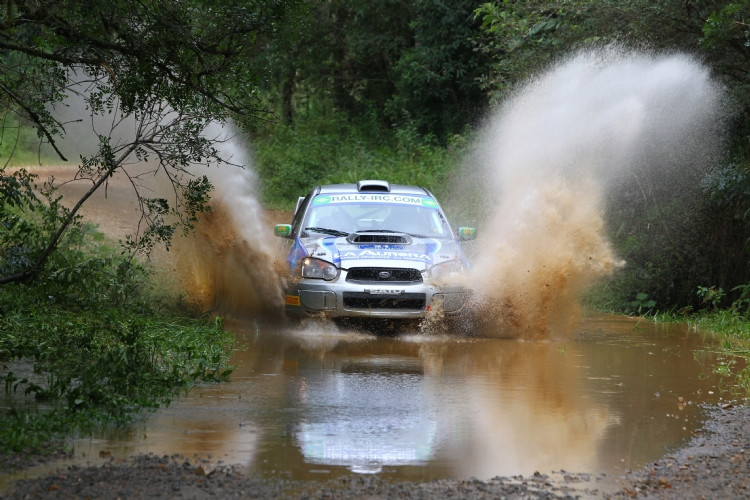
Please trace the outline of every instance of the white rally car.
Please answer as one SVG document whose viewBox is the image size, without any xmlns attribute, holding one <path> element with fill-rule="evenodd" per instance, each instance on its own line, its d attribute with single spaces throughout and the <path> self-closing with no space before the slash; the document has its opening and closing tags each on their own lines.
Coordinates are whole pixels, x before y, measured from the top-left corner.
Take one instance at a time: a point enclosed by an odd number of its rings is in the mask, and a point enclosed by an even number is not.
<svg viewBox="0 0 750 500">
<path fill-rule="evenodd" d="M 356 184 L 325 185 L 316 187 L 305 197 L 299 200 L 292 224 L 280 224 L 275 227 L 275 235 L 291 240 L 288 261 L 291 273 L 287 288 L 285 311 L 290 317 L 303 317 L 322 314 L 331 318 L 355 318 L 414 319 L 424 318 L 430 311 L 439 308 L 447 315 L 459 314 L 467 305 L 469 291 L 462 284 L 469 264 L 458 242 L 476 238 L 475 228 L 461 227 L 455 235 L 433 194 L 421 187 L 389 184 L 385 181 L 361 181 Z"/>
</svg>

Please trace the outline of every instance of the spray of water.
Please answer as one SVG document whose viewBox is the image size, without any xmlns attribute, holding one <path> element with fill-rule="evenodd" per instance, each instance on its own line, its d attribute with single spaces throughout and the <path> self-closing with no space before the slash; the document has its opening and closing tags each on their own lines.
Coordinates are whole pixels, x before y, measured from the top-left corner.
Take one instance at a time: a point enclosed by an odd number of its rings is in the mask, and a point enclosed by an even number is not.
<svg viewBox="0 0 750 500">
<path fill-rule="evenodd" d="M 206 175 L 214 187 L 210 202 L 212 211 L 201 216 L 193 233 L 175 238 L 172 252 L 158 255 L 163 264 L 173 266 L 189 299 L 204 311 L 247 318 L 277 320 L 283 316 L 283 297 L 279 269 L 283 259 L 270 231 L 256 193 L 257 180 L 245 147 L 236 131 L 229 126 L 212 123 L 202 133 L 209 139 L 214 140 L 221 160 L 210 165 L 192 165 L 186 174 L 172 170 L 169 177 L 155 161 L 132 158 L 122 164 L 118 176 L 126 186 L 132 181 L 145 197 L 163 197 L 174 203 L 175 192 L 170 176 L 184 182 L 191 176 Z M 55 116 L 65 127 L 67 134 L 59 147 L 70 157 L 94 155 L 99 146 L 99 135 L 108 136 L 112 144 L 117 145 L 134 141 L 139 124 L 133 116 L 92 112 L 85 102 L 89 92 L 86 74 L 74 72 L 69 86 L 70 92 L 64 104 L 53 110 Z M 139 213 L 127 225 L 137 229 Z M 167 123 L 175 116 L 165 111 L 162 119 Z M 130 180 L 125 182 L 124 173 Z M 132 191 L 133 204 L 136 196 Z"/>
<path fill-rule="evenodd" d="M 630 52 L 611 47 L 577 54 L 524 85 L 510 98 L 486 127 L 475 163 L 486 182 L 484 193 L 490 216 L 478 244 L 481 249 L 474 261 L 471 281 L 475 286 L 480 320 L 484 334 L 542 339 L 575 321 L 580 295 L 598 280 L 613 273 L 621 264 L 606 236 L 604 217 L 609 194 L 644 171 L 672 177 L 676 185 L 706 168 L 715 157 L 718 145 L 716 132 L 722 94 L 704 66 L 686 55 L 656 55 Z"/>
<path fill-rule="evenodd" d="M 277 320 L 282 317 L 283 294 L 277 269 L 280 259 L 278 246 L 274 243 L 255 190 L 256 179 L 243 146 L 232 131 L 213 124 L 204 133 L 211 138 L 219 138 L 219 150 L 224 163 L 199 170 L 201 175 L 206 174 L 214 187 L 210 203 L 212 211 L 202 215 L 194 232 L 174 242 L 178 258 L 178 269 L 184 286 L 191 298 L 201 309 L 237 317 Z"/>
</svg>

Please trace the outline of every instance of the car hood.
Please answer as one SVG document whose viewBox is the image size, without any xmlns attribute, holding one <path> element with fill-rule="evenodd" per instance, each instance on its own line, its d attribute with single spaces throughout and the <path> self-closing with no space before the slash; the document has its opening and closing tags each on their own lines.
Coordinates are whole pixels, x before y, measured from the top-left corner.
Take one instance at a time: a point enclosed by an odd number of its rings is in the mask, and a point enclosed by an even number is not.
<svg viewBox="0 0 750 500">
<path fill-rule="evenodd" d="M 362 242 L 352 241 L 352 237 L 337 237 L 327 236 L 316 238 L 304 238 L 299 242 L 304 249 L 304 255 L 328 261 L 342 268 L 361 267 L 387 267 L 395 265 L 423 270 L 445 261 L 458 259 L 465 261 L 459 245 L 455 240 L 447 239 L 424 238 L 404 235 L 400 238 L 389 238 L 385 235 L 380 235 L 369 242 Z M 387 240 L 395 240 L 398 242 L 387 242 Z"/>
</svg>

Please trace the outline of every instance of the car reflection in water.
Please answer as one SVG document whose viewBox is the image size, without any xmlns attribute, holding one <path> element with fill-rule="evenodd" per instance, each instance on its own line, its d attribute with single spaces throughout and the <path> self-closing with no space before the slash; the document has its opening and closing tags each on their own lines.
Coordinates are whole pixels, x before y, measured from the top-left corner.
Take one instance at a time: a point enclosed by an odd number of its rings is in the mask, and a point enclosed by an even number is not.
<svg viewBox="0 0 750 500">
<path fill-rule="evenodd" d="M 435 406 L 426 400 L 430 392 L 425 390 L 422 364 L 420 359 L 389 357 L 345 361 L 337 372 L 315 370 L 305 375 L 305 383 L 299 393 L 306 410 L 294 439 L 308 463 L 347 467 L 356 473 L 378 473 L 386 466 L 423 465 L 433 458 L 437 429 L 437 418 Z"/>
</svg>

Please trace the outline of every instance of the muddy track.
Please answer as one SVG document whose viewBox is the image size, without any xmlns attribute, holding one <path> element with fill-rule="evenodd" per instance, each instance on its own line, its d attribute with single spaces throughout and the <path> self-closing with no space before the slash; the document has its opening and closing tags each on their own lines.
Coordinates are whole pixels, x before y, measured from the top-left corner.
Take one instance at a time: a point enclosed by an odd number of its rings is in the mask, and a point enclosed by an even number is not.
<svg viewBox="0 0 750 500">
<path fill-rule="evenodd" d="M 636 498 L 679 499 L 750 498 L 750 407 L 739 406 L 723 408 L 705 408 L 710 417 L 702 431 L 697 433 L 686 447 L 668 454 L 658 461 L 618 478 L 593 477 L 589 474 L 543 471 L 528 477 L 495 478 L 489 481 L 467 480 L 437 480 L 425 482 L 388 482 L 376 476 L 353 475 L 329 481 L 293 481 L 285 479 L 243 475 L 238 469 L 228 464 L 195 461 L 181 456 L 140 455 L 127 460 L 112 459 L 102 465 L 85 467 L 64 465 L 44 477 L 15 481 L 7 492 L 0 491 L 0 498 L 149 498 L 157 496 L 191 498 L 392 498 L 457 498 L 474 499 L 497 498 L 521 499 L 534 498 Z M 137 209 L 134 199 L 128 195 L 128 183 L 114 179 L 106 194 L 98 193 L 84 206 L 83 214 L 111 236 L 119 239 L 133 229 L 134 213 Z M 46 461 L 61 458 L 59 454 L 49 457 L 0 456 L 0 474 L 9 474 Z M 58 168 L 40 173 L 43 181 L 51 173 L 60 180 L 73 174 L 70 168 Z M 66 195 L 74 196 L 85 188 L 81 182 L 66 184 Z M 287 214 L 269 214 L 271 222 L 279 222 Z"/>
</svg>

